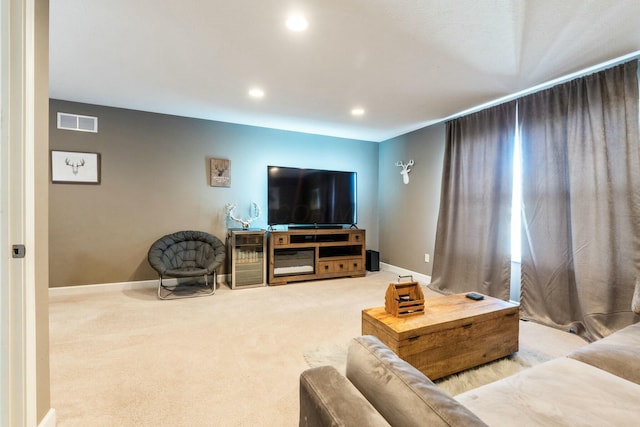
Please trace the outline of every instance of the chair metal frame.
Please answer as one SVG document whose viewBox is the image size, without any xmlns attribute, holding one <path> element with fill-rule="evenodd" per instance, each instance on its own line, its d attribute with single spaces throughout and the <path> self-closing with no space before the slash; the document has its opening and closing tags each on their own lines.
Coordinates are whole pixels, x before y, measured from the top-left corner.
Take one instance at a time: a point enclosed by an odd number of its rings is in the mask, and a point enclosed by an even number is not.
<svg viewBox="0 0 640 427">
<path fill-rule="evenodd" d="M 217 289 L 216 282 L 217 284 L 217 274 L 215 271 L 210 275 L 214 276 L 211 284 L 209 284 L 208 279 L 209 273 L 203 275 L 205 283 L 204 285 L 190 285 L 194 287 L 198 286 L 199 288 L 208 290 L 208 292 L 194 292 L 186 295 L 176 296 L 176 291 L 180 287 L 184 287 L 185 285 L 178 283 L 175 285 L 167 285 L 163 283 L 163 276 L 159 273 L 159 281 L 157 291 L 158 298 L 164 300 L 175 299 L 190 298 L 204 296 L 210 296 L 215 294 Z M 167 291 L 163 296 L 162 290 Z M 168 297 L 173 294 L 173 297 Z M 193 277 L 199 277 L 198 275 Z"/>
</svg>

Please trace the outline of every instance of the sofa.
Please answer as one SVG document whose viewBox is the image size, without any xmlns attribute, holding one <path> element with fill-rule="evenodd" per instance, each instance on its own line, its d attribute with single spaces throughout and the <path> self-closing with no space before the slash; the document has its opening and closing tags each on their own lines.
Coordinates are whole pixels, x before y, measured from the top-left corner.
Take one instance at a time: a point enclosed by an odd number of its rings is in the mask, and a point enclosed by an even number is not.
<svg viewBox="0 0 640 427">
<path fill-rule="evenodd" d="M 352 339 L 348 349 L 345 377 L 330 365 L 305 370 L 300 377 L 300 426 L 501 426 L 640 426 L 640 323 L 636 323 L 561 357 L 535 366 L 511 376 L 452 397 L 442 390 L 419 371 L 398 357 L 375 336 L 363 336 Z"/>
</svg>

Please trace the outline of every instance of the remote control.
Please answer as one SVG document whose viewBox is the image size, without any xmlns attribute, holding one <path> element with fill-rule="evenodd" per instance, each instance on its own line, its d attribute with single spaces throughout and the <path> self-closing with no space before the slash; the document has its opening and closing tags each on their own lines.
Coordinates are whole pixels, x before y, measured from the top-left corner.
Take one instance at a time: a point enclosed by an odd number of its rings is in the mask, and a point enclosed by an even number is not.
<svg viewBox="0 0 640 427">
<path fill-rule="evenodd" d="M 473 300 L 477 300 L 476 301 L 484 299 L 484 296 L 480 294 L 473 292 L 471 292 L 466 294 L 466 297 Z"/>
</svg>

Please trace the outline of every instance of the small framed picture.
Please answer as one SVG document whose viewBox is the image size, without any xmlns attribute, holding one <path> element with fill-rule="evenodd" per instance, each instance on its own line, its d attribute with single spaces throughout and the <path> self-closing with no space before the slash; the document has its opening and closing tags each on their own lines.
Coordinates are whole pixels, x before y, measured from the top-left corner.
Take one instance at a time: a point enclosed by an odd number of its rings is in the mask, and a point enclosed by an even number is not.
<svg viewBox="0 0 640 427">
<path fill-rule="evenodd" d="M 100 184 L 100 153 L 84 152 L 62 151 L 51 150 L 51 179 L 53 183 Z"/>
<path fill-rule="evenodd" d="M 210 186 L 219 187 L 230 187 L 230 160 L 222 159 L 210 158 Z"/>
</svg>

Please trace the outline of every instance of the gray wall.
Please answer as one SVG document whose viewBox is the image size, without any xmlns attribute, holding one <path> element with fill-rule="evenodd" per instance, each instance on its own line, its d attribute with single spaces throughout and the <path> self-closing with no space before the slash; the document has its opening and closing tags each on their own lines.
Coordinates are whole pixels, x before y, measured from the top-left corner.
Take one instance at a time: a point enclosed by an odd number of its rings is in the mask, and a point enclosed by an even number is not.
<svg viewBox="0 0 640 427">
<path fill-rule="evenodd" d="M 201 229 L 224 239 L 228 225 L 223 208 L 228 202 L 237 204 L 236 213 L 243 218 L 248 215 L 251 202 L 258 202 L 264 215 L 251 226 L 266 228 L 267 165 L 274 165 L 355 171 L 358 175 L 358 227 L 367 230 L 367 248 L 378 249 L 378 143 L 343 139 L 128 110 L 56 100 L 50 100 L 50 149 L 101 153 L 101 185 L 49 184 L 49 247 L 50 287 L 155 279 L 156 275 L 146 262 L 148 247 L 162 235 L 182 229 Z M 56 112 L 97 116 L 99 132 L 95 134 L 56 129 Z M 209 187 L 208 159 L 212 157 L 229 159 L 231 163 L 231 188 Z"/>
<path fill-rule="evenodd" d="M 445 144 L 445 125 L 441 123 L 406 134 L 381 143 L 379 149 L 379 210 L 380 224 L 379 229 L 380 261 L 430 276 L 432 271 L 433 254 L 441 188 L 441 181 Z M 400 174 L 401 168 L 394 165 L 398 161 L 406 162 L 412 159 L 416 162 L 411 171 L 409 184 L 404 185 Z M 425 263 L 424 253 L 430 254 L 430 262 Z"/>
</svg>

